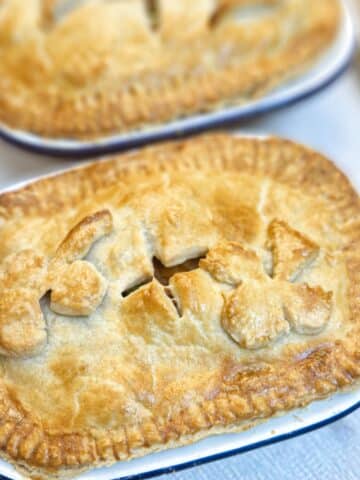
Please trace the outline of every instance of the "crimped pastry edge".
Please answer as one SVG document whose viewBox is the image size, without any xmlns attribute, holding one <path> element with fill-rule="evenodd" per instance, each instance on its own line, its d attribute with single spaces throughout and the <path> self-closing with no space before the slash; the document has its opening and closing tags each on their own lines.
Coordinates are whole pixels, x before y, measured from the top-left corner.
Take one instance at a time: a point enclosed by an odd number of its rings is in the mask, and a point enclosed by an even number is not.
<svg viewBox="0 0 360 480">
<path fill-rule="evenodd" d="M 163 452 L 169 449 L 174 449 L 190 445 L 215 435 L 222 435 L 231 433 L 236 434 L 244 432 L 268 421 L 270 418 L 265 417 L 249 420 L 245 420 L 239 423 L 225 427 L 212 427 L 208 430 L 197 432 L 196 434 L 184 436 L 179 442 L 171 441 L 167 444 L 152 447 L 147 451 L 139 451 L 136 455 L 124 461 L 130 462 L 131 460 L 140 459 L 145 456 Z M 89 471 L 89 467 L 79 467 L 81 468 L 61 470 L 60 474 L 52 473 L 50 478 L 59 479 L 63 479 L 71 478 L 87 471 Z M 25 465 L 20 464 L 16 466 L 16 470 L 23 475 L 30 475 L 35 471 L 35 478 L 45 479 L 48 472 L 44 471 L 42 476 L 38 477 L 40 470 L 30 469 Z M 353 392 L 360 388 L 360 381 L 356 379 L 355 383 L 342 389 L 339 393 L 344 394 Z M 110 467 L 115 464 L 112 462 L 104 462 L 93 465 L 91 468 L 96 469 Z M 279 418 L 287 415 L 290 411 L 283 411 L 274 413 L 271 418 Z M 1 452 L 0 458 L 9 462 L 13 460 L 7 455 Z M 320 402 L 329 398 L 331 394 L 313 400 L 316 402 Z M 305 408 L 310 404 L 307 404 L 299 409 Z"/>
<path fill-rule="evenodd" d="M 46 105 L 37 105 L 34 115 L 28 107 L 24 116 L 24 105 L 14 107 L 6 100 L 12 96 L 10 90 L 0 100 L 0 121 L 8 128 L 38 135 L 48 139 L 70 139 L 87 140 L 102 139 L 116 134 L 147 131 L 152 127 L 158 127 L 167 122 L 186 118 L 199 113 L 220 111 L 226 106 L 240 106 L 263 96 L 277 86 L 300 75 L 307 70 L 332 43 L 337 33 L 344 10 L 338 0 L 329 0 L 328 15 L 318 21 L 317 25 L 308 32 L 295 36 L 286 49 L 270 63 L 266 57 L 246 68 L 246 75 L 243 79 L 244 66 L 240 64 L 219 70 L 207 72 L 204 78 L 199 79 L 187 71 L 183 78 L 167 79 L 162 90 L 153 94 L 147 92 L 147 86 L 133 84 L 132 91 L 121 88 L 113 92 L 109 98 L 101 92 L 96 92 L 90 97 L 80 94 L 70 100 L 62 98 L 53 113 L 46 109 Z M 234 78 L 242 78 L 243 85 L 234 85 Z M 158 112 L 154 122 L 154 111 Z"/>
<path fill-rule="evenodd" d="M 193 412 L 184 412 L 174 421 L 176 438 L 167 438 L 160 449 L 183 445 L 212 434 L 211 428 L 216 425 L 219 432 L 234 431 L 244 419 L 249 405 L 252 418 L 267 418 L 277 413 L 302 406 L 358 383 L 360 376 L 360 350 L 356 338 L 359 332 L 360 290 L 360 270 L 359 199 L 348 180 L 331 162 L 321 155 L 297 144 L 273 137 L 261 140 L 250 138 L 237 138 L 228 135 L 212 134 L 185 141 L 159 145 L 73 170 L 67 173 L 45 178 L 20 190 L 0 195 L 0 216 L 11 218 L 14 213 L 26 216 L 41 212 L 44 216 L 51 215 L 51 198 L 56 194 L 70 202 L 76 201 L 76 194 L 67 196 L 68 186 L 74 185 L 75 178 L 89 181 L 93 191 L 106 185 L 111 169 L 116 171 L 113 181 L 126 169 L 129 176 L 140 170 L 146 175 L 169 169 L 205 168 L 210 167 L 262 172 L 283 183 L 300 186 L 306 190 L 319 193 L 333 203 L 337 214 L 344 226 L 348 242 L 344 250 L 347 259 L 351 288 L 349 292 L 352 316 L 354 340 L 348 339 L 345 343 L 339 342 L 319 346 L 304 359 L 300 369 L 304 367 L 304 385 L 301 380 L 302 374 L 292 377 L 296 387 L 292 395 L 285 398 L 281 395 L 264 402 L 261 398 L 250 398 L 239 395 L 224 396 L 222 403 L 209 406 L 210 410 L 206 415 L 210 422 L 201 424 L 203 406 Z M 17 406 L 7 402 L 7 394 L 3 389 L 0 431 L 1 457 L 17 462 L 17 468 L 24 469 L 21 458 L 16 458 L 22 446 L 29 431 L 26 417 Z M 91 464 L 81 465 L 81 439 L 75 435 L 78 444 L 70 442 L 73 450 L 60 452 L 62 457 L 69 465 L 60 469 L 56 475 L 79 473 L 83 469 L 110 464 L 121 456 L 107 436 L 96 439 L 94 446 L 96 457 Z M 46 479 L 54 473 L 59 458 L 49 458 L 49 447 L 38 443 L 31 452 L 30 459 L 34 464 L 30 472 Z M 139 439 L 135 432 L 125 432 L 126 442 L 130 448 L 129 459 L 159 450 L 159 445 L 148 443 L 146 447 L 138 445 Z M 9 419 L 18 427 L 4 435 L 3 427 Z M 15 446 L 17 453 L 9 451 L 9 444 Z M 316 370 L 317 374 L 307 377 L 307 372 Z M 282 379 L 289 370 L 293 373 L 297 369 L 285 369 Z M 292 163 L 285 163 L 287 157 L 292 159 Z M 41 457 L 41 448 L 46 455 Z M 56 461 L 52 466 L 49 460 Z"/>
</svg>

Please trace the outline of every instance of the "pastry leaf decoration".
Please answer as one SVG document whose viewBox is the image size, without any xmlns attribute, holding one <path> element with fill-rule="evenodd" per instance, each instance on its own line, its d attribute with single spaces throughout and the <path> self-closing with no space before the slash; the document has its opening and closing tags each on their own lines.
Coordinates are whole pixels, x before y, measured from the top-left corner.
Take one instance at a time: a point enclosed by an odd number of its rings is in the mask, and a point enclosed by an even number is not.
<svg viewBox="0 0 360 480">
<path fill-rule="evenodd" d="M 200 262 L 200 266 L 209 272 L 216 280 L 233 285 L 235 289 L 225 296 L 221 321 L 224 329 L 241 347 L 251 349 L 265 347 L 280 337 L 287 334 L 292 330 L 299 334 L 312 335 L 320 333 L 329 321 L 332 305 L 332 293 L 324 291 L 320 286 L 310 286 L 301 282 L 301 276 L 305 269 L 310 268 L 320 250 L 314 243 L 298 232 L 292 229 L 284 222 L 275 220 L 270 224 L 268 232 L 268 246 L 272 252 L 273 261 L 272 272 L 266 273 L 260 258 L 255 251 L 235 242 L 227 242 L 219 245 L 210 251 L 205 259 Z"/>
<path fill-rule="evenodd" d="M 101 304 L 107 289 L 107 281 L 93 265 L 83 259 L 89 251 L 92 245 L 103 236 L 110 233 L 113 227 L 113 222 L 111 214 L 108 210 L 102 210 L 85 218 L 72 229 L 58 248 L 50 267 L 51 286 L 50 307 L 54 312 L 64 315 L 77 316 L 88 316 Z"/>
<path fill-rule="evenodd" d="M 112 230 L 112 216 L 108 210 L 104 210 L 87 217 L 74 227 L 58 248 L 53 258 L 48 262 L 45 257 L 36 253 L 32 249 L 25 250 L 9 255 L 2 264 L 0 274 L 0 353 L 6 356 L 14 357 L 31 356 L 35 355 L 43 348 L 47 341 L 46 323 L 40 305 L 40 299 L 50 290 L 50 307 L 53 311 L 65 315 L 77 316 L 88 315 L 94 311 L 102 301 L 107 289 L 107 282 L 91 263 L 81 259 L 87 254 L 93 243 Z"/>
<path fill-rule="evenodd" d="M 266 271 L 260 258 L 255 250 L 235 242 L 223 242 L 210 249 L 205 258 L 195 262 L 184 270 L 207 271 L 220 295 L 221 284 L 229 284 L 234 288 L 224 294 L 224 303 L 220 320 L 225 331 L 243 348 L 254 349 L 264 347 L 292 330 L 299 334 L 312 335 L 321 332 L 329 321 L 332 307 L 332 293 L 324 291 L 321 286 L 311 286 L 301 282 L 302 273 L 311 268 L 319 253 L 319 247 L 300 233 L 292 229 L 284 222 L 275 220 L 269 225 L 267 247 L 272 253 L 272 271 Z M 46 323 L 39 303 L 44 294 L 50 291 L 50 309 L 59 314 L 71 316 L 87 316 L 93 313 L 102 302 L 107 290 L 108 282 L 92 263 L 84 260 L 94 243 L 113 230 L 112 214 L 106 209 L 86 217 L 73 228 L 59 246 L 50 261 L 30 250 L 21 251 L 6 258 L 0 272 L 0 353 L 7 356 L 29 356 L 37 354 L 47 341 Z M 175 273 L 185 269 L 180 265 L 172 269 L 166 282 L 170 287 L 164 287 L 154 280 L 148 286 L 141 289 L 139 295 L 147 294 L 149 288 L 159 293 L 161 300 L 160 317 L 164 309 L 171 312 L 171 319 L 182 315 L 177 309 L 177 301 L 168 296 L 175 284 L 175 278 L 183 278 Z M 153 315 L 149 310 L 145 312 L 139 318 Z M 191 303 L 191 308 L 196 304 L 195 297 Z M 186 279 L 186 288 L 190 288 Z M 195 287 L 193 295 L 197 295 Z M 156 277 L 156 267 L 153 272 Z"/>
</svg>

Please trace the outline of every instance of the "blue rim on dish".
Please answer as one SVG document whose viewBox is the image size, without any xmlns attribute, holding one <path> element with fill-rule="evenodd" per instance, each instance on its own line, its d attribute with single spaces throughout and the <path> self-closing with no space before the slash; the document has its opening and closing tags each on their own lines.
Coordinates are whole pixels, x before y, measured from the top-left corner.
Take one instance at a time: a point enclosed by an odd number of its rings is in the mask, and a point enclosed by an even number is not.
<svg viewBox="0 0 360 480">
<path fill-rule="evenodd" d="M 308 426 L 267 439 L 224 452 L 204 457 L 198 460 L 194 460 L 178 464 L 171 467 L 165 467 L 160 469 L 119 478 L 114 480 L 143 480 L 165 474 L 169 473 L 173 473 L 193 467 L 220 460 L 239 454 L 244 453 L 263 447 L 271 445 L 294 438 L 329 425 L 345 417 L 360 408 L 360 401 L 347 409 L 333 416 Z M 4 477 L 2 477 L 6 480 L 11 480 Z"/>
<path fill-rule="evenodd" d="M 311 70 L 287 85 L 285 84 L 259 100 L 239 106 L 227 107 L 220 111 L 194 115 L 165 124 L 148 128 L 142 131 L 134 131 L 122 134 L 117 134 L 96 140 L 83 141 L 45 138 L 29 133 L 9 128 L 4 125 L 0 125 L 0 137 L 12 144 L 36 153 L 50 155 L 58 157 L 88 157 L 106 153 L 117 152 L 142 146 L 149 143 L 183 137 L 207 130 L 226 127 L 236 122 L 240 122 L 293 104 L 311 96 L 324 89 L 337 80 L 346 70 L 350 64 L 355 50 L 355 36 L 350 14 L 348 8 L 343 4 L 343 20 L 338 37 L 330 48 L 314 66 Z"/>
<path fill-rule="evenodd" d="M 243 453 L 291 439 L 316 430 L 329 425 L 351 414 L 360 408 L 360 401 L 357 402 L 344 410 L 336 414 L 307 426 L 274 436 L 274 437 L 258 441 L 251 444 L 240 447 L 223 452 L 206 456 L 196 460 L 193 460 L 145 472 L 112 479 L 113 480 L 143 480 L 156 477 L 161 475 L 173 473 L 197 466 L 220 460 Z M 0 474 L 0 480 L 12 480 L 11 478 Z"/>
</svg>

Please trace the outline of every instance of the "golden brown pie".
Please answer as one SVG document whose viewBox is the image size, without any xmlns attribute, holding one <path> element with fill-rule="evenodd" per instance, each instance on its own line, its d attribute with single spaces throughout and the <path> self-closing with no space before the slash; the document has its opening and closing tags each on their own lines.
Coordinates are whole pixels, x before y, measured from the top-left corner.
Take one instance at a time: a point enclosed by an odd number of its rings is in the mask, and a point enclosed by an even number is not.
<svg viewBox="0 0 360 480">
<path fill-rule="evenodd" d="M 50 137 L 87 138 L 128 131 L 197 113 L 245 102 L 260 96 L 282 82 L 301 73 L 330 45 L 336 34 L 341 13 L 338 0 L 105 0 L 72 1 L 50 0 L 0 0 L 0 121 L 6 125 Z"/>
<path fill-rule="evenodd" d="M 0 287 L 1 411 L 0 434 L 1 456 L 31 477 L 44 478 L 72 475 L 84 469 L 135 457 L 154 451 L 186 444 L 217 432 L 239 431 L 253 422 L 290 410 L 356 384 L 360 376 L 360 199 L 346 178 L 324 156 L 296 144 L 276 138 L 263 140 L 215 134 L 176 143 L 163 144 L 75 169 L 0 196 Z"/>
</svg>

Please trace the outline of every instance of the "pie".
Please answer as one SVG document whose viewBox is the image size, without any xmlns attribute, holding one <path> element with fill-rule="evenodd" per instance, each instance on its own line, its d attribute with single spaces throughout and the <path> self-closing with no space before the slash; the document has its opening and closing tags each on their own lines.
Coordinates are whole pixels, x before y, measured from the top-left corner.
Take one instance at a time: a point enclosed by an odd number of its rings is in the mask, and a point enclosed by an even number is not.
<svg viewBox="0 0 360 480">
<path fill-rule="evenodd" d="M 263 419 L 300 407 L 344 389 L 358 387 L 360 374 L 360 199 L 346 178 L 328 159 L 304 147 L 279 138 L 255 139 L 218 133 L 150 147 L 52 176 L 0 196 L 0 291 L 1 407 L 0 440 L 1 456 L 31 478 L 61 478 L 91 468 L 194 442 L 211 434 L 241 430 Z"/>
<path fill-rule="evenodd" d="M 338 30 L 341 12 L 338 0 L 112 0 L 26 0 L 0 0 L 0 121 L 6 126 L 53 138 L 98 138 L 117 133 L 137 130 L 194 114 L 249 102 L 307 69 L 332 43 Z"/>
</svg>

